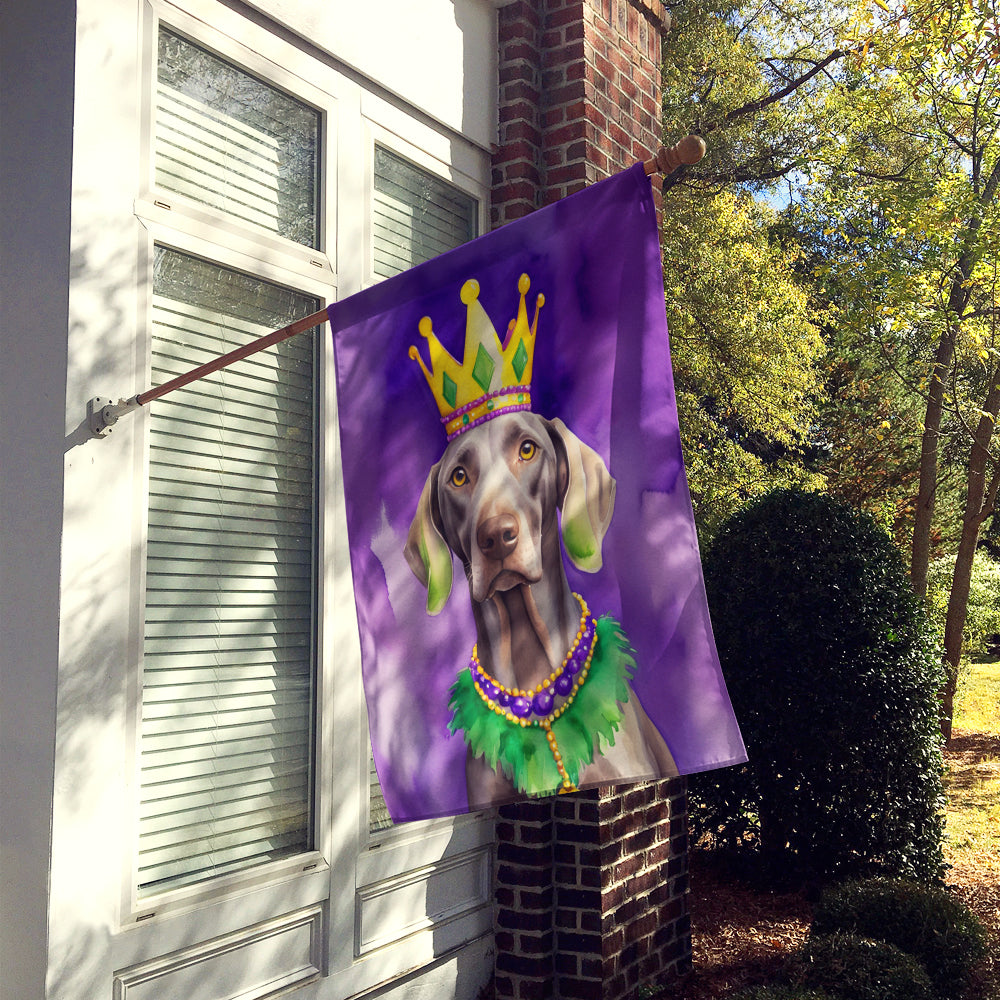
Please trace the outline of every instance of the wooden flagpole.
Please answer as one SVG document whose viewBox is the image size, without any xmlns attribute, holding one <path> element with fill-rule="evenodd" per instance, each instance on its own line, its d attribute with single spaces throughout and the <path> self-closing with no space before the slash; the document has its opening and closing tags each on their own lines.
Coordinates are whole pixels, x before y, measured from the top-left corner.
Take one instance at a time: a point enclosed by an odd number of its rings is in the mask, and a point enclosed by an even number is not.
<svg viewBox="0 0 1000 1000">
<path fill-rule="evenodd" d="M 248 343 L 167 382 L 138 394 L 134 398 L 137 405 L 144 405 L 192 382 L 287 339 L 320 325 L 327 319 L 327 310 L 324 308 L 271 333 L 262 336 Z"/>
<path fill-rule="evenodd" d="M 211 361 L 197 367 L 158 386 L 117 402 L 97 396 L 88 401 L 88 423 L 94 436 L 105 437 L 119 417 L 192 382 L 319 325 L 328 318 L 325 308 L 271 333 L 265 335 Z M 690 134 L 671 147 L 660 146 L 655 156 L 643 162 L 646 175 L 657 173 L 669 174 L 682 165 L 691 165 L 701 161 L 707 148 L 703 138 Z"/>
<path fill-rule="evenodd" d="M 197 367 L 158 386 L 144 391 L 128 399 L 120 399 L 117 403 L 97 396 L 88 401 L 88 421 L 93 436 L 105 437 L 119 417 L 190 383 L 319 325 L 327 319 L 327 312 L 325 308 L 263 336 Z"/>
</svg>

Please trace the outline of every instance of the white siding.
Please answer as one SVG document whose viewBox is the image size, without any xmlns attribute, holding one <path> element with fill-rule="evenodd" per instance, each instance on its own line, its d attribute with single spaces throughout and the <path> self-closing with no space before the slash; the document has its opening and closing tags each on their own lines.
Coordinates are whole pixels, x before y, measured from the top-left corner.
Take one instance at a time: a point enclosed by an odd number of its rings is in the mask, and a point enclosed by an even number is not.
<svg viewBox="0 0 1000 1000">
<path fill-rule="evenodd" d="M 0 961 L 3 992 L 15 997 L 40 997 L 44 991 L 49 873 L 49 835 L 53 805 L 61 534 L 63 515 L 63 452 L 68 443 L 64 426 L 67 359 L 70 193 L 74 84 L 73 47 L 75 29 L 72 6 L 58 0 L 41 0 L 31 4 L 8 3 L 0 6 L 0 185 L 4 206 L 0 216 L 0 515 L 0 901 Z"/>
<path fill-rule="evenodd" d="M 442 822 L 374 842 L 368 835 L 368 775 L 354 623 L 337 505 L 336 442 L 324 431 L 319 448 L 334 470 L 324 487 L 323 680 L 321 791 L 317 850 L 272 864 L 256 882 L 238 873 L 212 890 L 177 891 L 162 905 L 135 899 L 132 852 L 139 824 L 137 757 L 146 547 L 145 525 L 149 414 L 127 414 L 103 441 L 89 438 L 85 404 L 92 396 L 126 397 L 150 385 L 149 329 L 153 241 L 190 253 L 206 244 L 205 214 L 181 212 L 155 194 L 148 116 L 156 97 L 149 75 L 156 16 L 219 39 L 215 51 L 236 62 L 256 60 L 324 110 L 324 141 L 338 158 L 324 179 L 330 211 L 322 217 L 317 251 L 274 234 L 255 243 L 234 225 L 227 246 L 211 258 L 322 299 L 347 294 L 375 278 L 356 249 L 369 239 L 369 156 L 376 140 L 480 196 L 490 183 L 486 150 L 495 130 L 494 10 L 485 0 L 420 4 L 428 16 L 415 45 L 407 18 L 395 21 L 394 44 L 368 59 L 361 50 L 388 28 L 380 6 L 316 4 L 317 28 L 301 48 L 216 0 L 77 0 L 75 38 L 63 3 L 3 7 L 4 84 L 17 72 L 19 87 L 3 87 L 5 193 L 3 299 L 3 638 L 0 830 L 3 842 L 2 911 L 18 918 L 3 921 L 3 988 L 26 998 L 54 1000 L 105 1000 L 172 994 L 158 985 L 187 983 L 188 970 L 204 962 L 197 1000 L 231 997 L 233 981 L 249 998 L 302 982 L 300 997 L 336 1000 L 400 978 L 397 997 L 473 997 L 490 969 L 487 823 Z M 397 893 L 408 902 L 405 922 L 390 926 L 380 903 Z M 324 342 L 322 385 L 331 418 L 330 347 Z M 419 82 L 407 107 L 407 79 Z M 335 57 L 316 59 L 314 45 Z M 444 885 L 454 902 L 440 905 Z"/>
<path fill-rule="evenodd" d="M 302 35 L 403 100 L 487 150 L 496 139 L 497 78 L 495 65 L 496 37 L 496 14 L 491 0 L 367 0 L 362 18 L 356 0 L 250 0 L 251 5 Z"/>
</svg>

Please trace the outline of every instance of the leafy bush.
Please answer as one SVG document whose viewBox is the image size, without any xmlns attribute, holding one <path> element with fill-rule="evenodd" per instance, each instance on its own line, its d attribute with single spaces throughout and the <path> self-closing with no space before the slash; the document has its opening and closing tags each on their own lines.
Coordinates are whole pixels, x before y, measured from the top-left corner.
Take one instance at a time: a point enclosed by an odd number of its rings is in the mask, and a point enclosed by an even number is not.
<svg viewBox="0 0 1000 1000">
<path fill-rule="evenodd" d="M 888 536 L 867 516 L 828 496 L 782 489 L 740 511 L 721 529 L 705 556 L 705 576 L 717 642 L 730 693 L 751 758 L 746 765 L 694 777 L 691 782 L 694 833 L 711 833 L 723 847 L 752 848 L 757 862 L 774 862 L 770 870 L 817 877 L 878 873 L 933 880 L 942 874 L 943 794 L 937 693 L 943 678 L 938 652 L 921 602 L 914 595 L 899 556 Z"/>
<path fill-rule="evenodd" d="M 838 1000 L 933 1000 L 934 994 L 928 974 L 918 960 L 890 944 L 847 934 L 837 934 L 811 938 L 800 955 L 793 974 L 803 987 L 821 988 L 836 996 Z"/>
<path fill-rule="evenodd" d="M 963 656 L 970 657 L 987 653 L 992 635 L 1000 634 L 1000 564 L 981 548 L 976 554 L 973 567 L 965 626 L 963 632 Z M 927 596 L 932 618 L 942 637 L 955 561 L 954 557 L 944 557 L 933 561 L 929 569 Z"/>
<path fill-rule="evenodd" d="M 829 888 L 823 894 L 815 909 L 812 933 L 816 935 L 848 932 L 890 943 L 921 961 L 939 994 L 948 997 L 960 996 L 972 969 L 987 953 L 986 936 L 981 923 L 963 904 L 941 888 L 923 886 L 901 879 L 873 879 Z"/>
</svg>

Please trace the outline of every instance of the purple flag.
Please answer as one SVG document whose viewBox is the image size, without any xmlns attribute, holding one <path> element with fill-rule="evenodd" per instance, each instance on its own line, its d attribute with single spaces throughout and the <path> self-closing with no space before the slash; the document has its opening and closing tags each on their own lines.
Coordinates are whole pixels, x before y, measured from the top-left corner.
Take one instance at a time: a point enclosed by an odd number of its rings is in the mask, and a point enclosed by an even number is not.
<svg viewBox="0 0 1000 1000">
<path fill-rule="evenodd" d="M 395 822 L 452 814 L 495 803 L 596 784 L 700 771 L 744 761 L 745 751 L 721 674 L 709 619 L 690 501 L 682 460 L 669 355 L 656 218 L 649 180 L 639 165 L 330 307 L 336 362 L 339 416 L 349 541 L 373 752 L 387 807 Z"/>
</svg>

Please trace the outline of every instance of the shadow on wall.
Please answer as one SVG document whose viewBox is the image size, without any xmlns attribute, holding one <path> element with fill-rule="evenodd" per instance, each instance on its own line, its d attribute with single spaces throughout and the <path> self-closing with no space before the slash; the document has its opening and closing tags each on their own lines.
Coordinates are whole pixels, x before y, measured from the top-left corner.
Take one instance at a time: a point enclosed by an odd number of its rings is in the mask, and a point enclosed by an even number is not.
<svg viewBox="0 0 1000 1000">
<path fill-rule="evenodd" d="M 134 424 L 102 441 L 89 436 L 85 401 L 93 395 L 127 394 L 133 378 L 136 293 L 134 247 L 123 248 L 96 225 L 91 233 L 77 234 L 69 273 L 71 294 L 64 459 L 65 491 L 62 515 L 60 645 L 56 715 L 56 764 L 52 822 L 48 970 L 49 995 L 59 999 L 106 995 L 110 985 L 110 940 L 117 919 L 120 887 L 117 878 L 129 853 L 124 749 L 135 697 L 128 684 L 128 668 L 135 656 L 129 645 L 132 572 L 138 556 L 133 530 Z"/>
<path fill-rule="evenodd" d="M 488 961 L 484 963 L 478 949 L 469 949 L 459 952 L 456 962 L 456 976 L 453 997 L 457 1000 L 475 1000 L 492 977 L 495 952 L 492 939 L 493 911 L 493 867 L 495 863 L 495 851 L 492 845 L 485 848 L 487 855 L 483 869 L 483 883 L 475 888 L 481 889 L 485 902 L 479 911 L 488 910 L 486 922 L 488 941 Z M 454 947 L 454 928 L 443 922 L 449 919 L 457 923 L 475 915 L 468 909 L 458 908 L 458 912 L 449 918 L 449 914 L 456 909 L 454 888 L 449 888 L 448 880 L 443 878 L 428 884 L 426 906 L 428 917 L 437 921 L 434 932 L 434 953 L 439 955 Z M 444 857 L 450 857 L 457 838 L 454 832 Z M 485 814 L 492 827 L 495 819 L 495 811 L 491 810 Z"/>
</svg>

